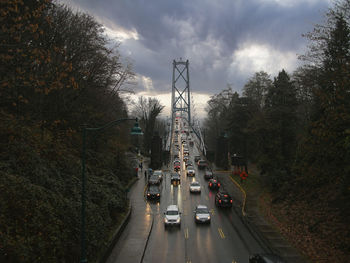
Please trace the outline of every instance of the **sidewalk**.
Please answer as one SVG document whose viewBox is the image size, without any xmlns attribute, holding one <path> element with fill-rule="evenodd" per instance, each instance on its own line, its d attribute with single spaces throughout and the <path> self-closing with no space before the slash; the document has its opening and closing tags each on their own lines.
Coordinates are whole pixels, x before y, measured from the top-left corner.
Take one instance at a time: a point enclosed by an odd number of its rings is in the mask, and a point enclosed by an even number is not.
<svg viewBox="0 0 350 263">
<path fill-rule="evenodd" d="M 149 235 L 153 225 L 153 217 L 150 209 L 147 208 L 148 204 L 144 201 L 144 193 L 146 182 L 144 175 L 144 171 L 148 168 L 148 164 L 145 160 L 142 171 L 138 171 L 138 180 L 132 187 L 128 195 L 131 203 L 131 216 L 127 226 L 126 227 L 120 237 L 107 260 L 106 263 L 114 263 L 118 262 L 129 263 L 133 263 L 142 262 L 144 251 L 148 241 Z"/>
</svg>

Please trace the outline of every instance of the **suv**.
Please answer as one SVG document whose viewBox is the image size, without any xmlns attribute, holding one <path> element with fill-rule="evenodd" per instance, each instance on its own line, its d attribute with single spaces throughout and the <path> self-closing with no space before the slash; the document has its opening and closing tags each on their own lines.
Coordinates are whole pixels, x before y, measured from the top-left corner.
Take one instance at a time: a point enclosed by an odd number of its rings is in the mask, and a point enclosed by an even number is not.
<svg viewBox="0 0 350 263">
<path fill-rule="evenodd" d="M 160 197 L 160 190 L 158 186 L 154 185 L 150 185 L 147 190 L 147 199 L 158 199 L 159 201 Z"/>
<path fill-rule="evenodd" d="M 181 212 L 180 213 L 177 205 L 169 205 L 167 208 L 166 212 L 163 214 L 165 215 L 164 220 L 164 225 L 165 227 L 174 225 L 180 227 L 181 225 L 181 216 L 180 218 Z"/>
<path fill-rule="evenodd" d="M 221 191 L 218 191 L 215 197 L 215 202 L 216 206 L 221 207 L 232 207 L 232 205 L 233 201 L 231 197 L 227 191 L 219 190 Z"/>
<path fill-rule="evenodd" d="M 176 183 L 176 184 L 180 184 L 181 183 L 180 179 L 180 175 L 177 173 L 172 173 L 171 176 L 171 184 Z"/>
<path fill-rule="evenodd" d="M 199 160 L 197 164 L 199 169 L 203 169 L 207 168 L 208 165 L 206 161 L 204 160 Z"/>
</svg>

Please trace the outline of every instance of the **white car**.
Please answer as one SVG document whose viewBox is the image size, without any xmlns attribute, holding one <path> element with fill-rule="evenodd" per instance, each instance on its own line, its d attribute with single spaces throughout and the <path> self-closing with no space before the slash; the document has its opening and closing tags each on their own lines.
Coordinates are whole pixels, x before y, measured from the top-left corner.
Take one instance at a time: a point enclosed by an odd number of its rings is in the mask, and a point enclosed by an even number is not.
<svg viewBox="0 0 350 263">
<path fill-rule="evenodd" d="M 165 227 L 174 225 L 180 227 L 181 225 L 181 213 L 179 210 L 177 205 L 169 205 L 167 208 L 166 212 L 163 214 L 165 215 L 164 219 L 164 223 Z"/>
<path fill-rule="evenodd" d="M 199 182 L 195 181 L 190 183 L 190 187 L 188 188 L 190 188 L 190 192 L 193 193 L 200 193 L 201 191 L 201 187 Z"/>
<path fill-rule="evenodd" d="M 187 176 L 195 176 L 195 171 L 193 166 L 187 166 Z"/>
</svg>

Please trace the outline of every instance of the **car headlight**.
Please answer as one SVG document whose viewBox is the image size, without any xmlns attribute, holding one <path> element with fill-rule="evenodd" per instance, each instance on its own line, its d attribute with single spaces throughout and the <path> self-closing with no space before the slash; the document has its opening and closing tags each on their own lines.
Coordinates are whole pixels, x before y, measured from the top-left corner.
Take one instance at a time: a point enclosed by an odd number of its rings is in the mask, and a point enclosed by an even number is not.
<svg viewBox="0 0 350 263">
<path fill-rule="evenodd" d="M 208 220 L 210 220 L 211 216 L 210 218 L 210 214 L 208 217 Z"/>
<path fill-rule="evenodd" d="M 167 223 L 168 221 L 168 219 L 166 218 L 164 218 L 164 222 Z"/>
<path fill-rule="evenodd" d="M 176 221 L 178 224 L 180 222 L 180 218 L 179 217 Z"/>
<path fill-rule="evenodd" d="M 159 192 L 157 195 L 158 196 L 160 196 Z"/>
<path fill-rule="evenodd" d="M 196 216 L 196 219 L 199 220 L 199 218 L 200 217 Z"/>
</svg>

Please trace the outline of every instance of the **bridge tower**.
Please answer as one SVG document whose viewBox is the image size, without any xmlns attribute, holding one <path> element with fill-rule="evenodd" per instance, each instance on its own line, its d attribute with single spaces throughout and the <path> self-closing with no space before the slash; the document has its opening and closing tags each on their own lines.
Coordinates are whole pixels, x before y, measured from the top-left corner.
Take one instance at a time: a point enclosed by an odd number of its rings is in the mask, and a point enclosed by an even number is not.
<svg viewBox="0 0 350 263">
<path fill-rule="evenodd" d="M 188 124 L 191 127 L 191 105 L 190 98 L 191 98 L 190 94 L 189 73 L 189 60 L 183 61 L 181 59 L 178 61 L 173 60 L 173 64 L 172 87 L 172 123 L 174 123 L 177 112 L 180 112 L 182 117 L 187 118 Z"/>
</svg>

